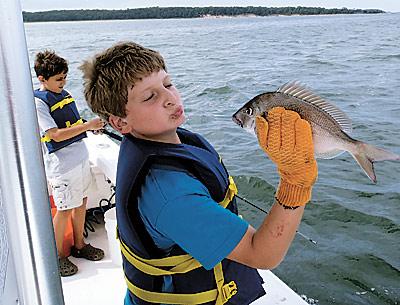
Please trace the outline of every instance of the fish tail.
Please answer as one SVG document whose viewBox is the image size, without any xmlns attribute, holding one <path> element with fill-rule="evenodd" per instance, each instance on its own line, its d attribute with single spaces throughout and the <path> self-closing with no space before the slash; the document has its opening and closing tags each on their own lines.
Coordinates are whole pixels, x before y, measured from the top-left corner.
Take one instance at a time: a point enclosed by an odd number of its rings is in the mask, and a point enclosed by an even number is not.
<svg viewBox="0 0 400 305">
<path fill-rule="evenodd" d="M 396 160 L 400 160 L 400 156 L 396 154 L 377 147 L 357 140 L 356 147 L 356 151 L 351 153 L 354 158 L 372 182 L 376 183 L 377 181 L 376 175 L 374 169 L 374 161 Z"/>
</svg>

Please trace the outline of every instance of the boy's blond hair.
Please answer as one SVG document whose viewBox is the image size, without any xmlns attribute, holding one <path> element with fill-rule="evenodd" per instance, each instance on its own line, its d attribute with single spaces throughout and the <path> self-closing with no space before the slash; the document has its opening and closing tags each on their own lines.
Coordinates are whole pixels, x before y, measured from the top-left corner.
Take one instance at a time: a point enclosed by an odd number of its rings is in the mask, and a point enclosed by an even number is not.
<svg viewBox="0 0 400 305">
<path fill-rule="evenodd" d="M 91 59 L 85 61 L 79 68 L 83 71 L 84 87 L 84 94 L 87 102 L 92 111 L 108 121 L 110 115 L 115 115 L 121 117 L 126 117 L 126 106 L 128 98 L 128 87 L 130 88 L 138 81 L 154 72 L 166 69 L 165 63 L 163 57 L 157 52 L 132 42 L 121 42 L 111 47 L 96 55 Z"/>
</svg>

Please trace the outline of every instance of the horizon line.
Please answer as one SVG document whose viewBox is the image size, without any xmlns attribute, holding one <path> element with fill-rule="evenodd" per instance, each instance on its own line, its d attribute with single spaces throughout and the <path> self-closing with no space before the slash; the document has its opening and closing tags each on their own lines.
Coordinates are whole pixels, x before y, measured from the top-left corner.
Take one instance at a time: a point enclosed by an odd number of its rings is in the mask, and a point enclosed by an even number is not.
<svg viewBox="0 0 400 305">
<path fill-rule="evenodd" d="M 210 7 L 221 8 L 244 7 L 252 7 L 275 8 L 282 8 L 293 7 L 312 8 L 335 9 L 361 10 L 380 10 L 386 13 L 399 13 L 400 11 L 387 11 L 381 8 L 360 8 L 338 7 L 334 7 L 312 6 L 300 6 L 302 5 L 294 6 L 258 6 L 250 5 L 242 6 L 238 5 L 230 6 L 219 6 L 208 5 L 204 6 L 154 6 L 126 8 L 60 8 L 45 10 L 39 10 L 29 11 L 22 8 L 22 12 L 36 13 L 40 12 L 63 11 L 86 10 L 132 10 L 137 9 L 160 8 L 201 8 Z"/>
</svg>

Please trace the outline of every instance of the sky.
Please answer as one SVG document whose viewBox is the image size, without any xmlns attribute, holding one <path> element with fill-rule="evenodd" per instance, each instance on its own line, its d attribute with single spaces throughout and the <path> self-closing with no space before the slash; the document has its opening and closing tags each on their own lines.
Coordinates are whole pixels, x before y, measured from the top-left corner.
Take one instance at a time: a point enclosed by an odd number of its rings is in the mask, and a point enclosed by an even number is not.
<svg viewBox="0 0 400 305">
<path fill-rule="evenodd" d="M 43 11 L 63 9 L 122 9 L 161 6 L 159 7 L 182 6 L 201 6 L 262 6 L 271 7 L 294 6 L 324 7 L 327 8 L 340 8 L 345 7 L 350 8 L 358 8 L 362 9 L 371 8 L 381 9 L 390 12 L 400 12 L 400 0 L 318 0 L 289 0 L 285 1 L 271 0 L 242 0 L 238 1 L 220 0 L 133 0 L 119 0 L 115 1 L 105 0 L 39 0 L 20 0 L 21 4 L 23 10 L 32 12 L 37 11 Z"/>
</svg>

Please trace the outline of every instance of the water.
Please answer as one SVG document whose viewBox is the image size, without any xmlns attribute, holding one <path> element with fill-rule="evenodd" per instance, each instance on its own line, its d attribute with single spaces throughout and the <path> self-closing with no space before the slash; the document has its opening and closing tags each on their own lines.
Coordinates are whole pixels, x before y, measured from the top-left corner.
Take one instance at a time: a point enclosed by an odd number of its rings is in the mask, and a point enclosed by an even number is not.
<svg viewBox="0 0 400 305">
<path fill-rule="evenodd" d="M 400 134 L 399 130 L 400 108 L 399 98 L 400 82 L 400 14 L 372 15 L 298 16 L 287 17 L 150 20 L 44 23 L 25 24 L 31 64 L 37 51 L 50 48 L 67 58 L 70 64 L 69 83 L 67 87 L 76 98 L 81 109 L 85 109 L 80 72 L 77 68 L 82 60 L 119 41 L 132 40 L 163 53 L 174 82 L 182 94 L 188 118 L 185 127 L 203 134 L 221 154 L 227 167 L 236 178 L 240 194 L 266 210 L 270 207 L 278 178 L 275 167 L 258 147 L 256 139 L 231 122 L 231 115 L 248 99 L 260 93 L 273 90 L 287 81 L 299 80 L 342 109 L 352 118 L 354 125 L 353 136 L 400 154 Z M 319 242 L 316 246 L 298 235 L 290 249 L 285 260 L 274 272 L 300 294 L 319 300 L 319 304 L 400 304 L 400 163 L 386 162 L 376 164 L 378 183 L 373 185 L 350 156 L 344 153 L 335 160 L 319 160 L 319 177 L 314 189 L 312 202 L 308 205 L 299 231 Z M 241 214 L 254 226 L 259 226 L 264 217 L 263 213 L 240 201 Z M 84 110 L 85 115 L 90 116 L 89 110 Z"/>
</svg>

